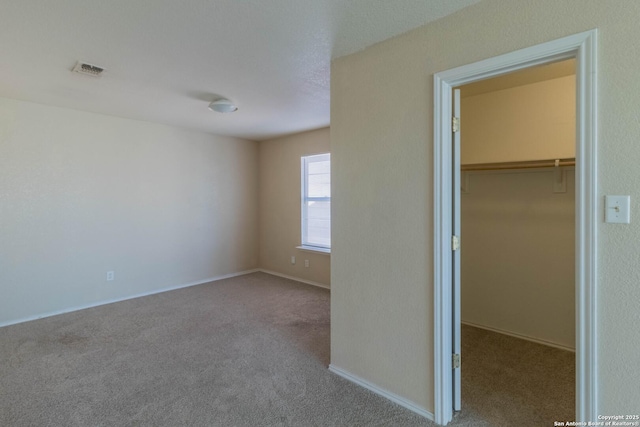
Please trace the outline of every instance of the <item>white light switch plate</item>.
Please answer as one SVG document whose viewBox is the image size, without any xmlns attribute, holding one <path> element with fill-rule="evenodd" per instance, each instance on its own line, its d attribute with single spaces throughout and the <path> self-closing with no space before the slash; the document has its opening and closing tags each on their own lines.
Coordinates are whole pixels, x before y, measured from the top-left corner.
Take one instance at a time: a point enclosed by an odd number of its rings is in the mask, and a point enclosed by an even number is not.
<svg viewBox="0 0 640 427">
<path fill-rule="evenodd" d="M 610 223 L 630 223 L 630 196 L 626 195 L 620 196 L 617 195 L 613 196 L 605 196 L 605 222 Z"/>
</svg>

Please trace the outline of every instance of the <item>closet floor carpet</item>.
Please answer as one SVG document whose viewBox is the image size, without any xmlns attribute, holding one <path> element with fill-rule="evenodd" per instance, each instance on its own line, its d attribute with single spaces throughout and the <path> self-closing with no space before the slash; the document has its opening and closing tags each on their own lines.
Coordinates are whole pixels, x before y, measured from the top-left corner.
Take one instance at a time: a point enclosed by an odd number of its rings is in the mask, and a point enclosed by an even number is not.
<svg viewBox="0 0 640 427">
<path fill-rule="evenodd" d="M 575 421 L 575 353 L 462 324 L 462 384 L 463 410 L 461 415 L 489 421 L 489 425 L 504 426 L 553 426 L 555 421 Z"/>
</svg>

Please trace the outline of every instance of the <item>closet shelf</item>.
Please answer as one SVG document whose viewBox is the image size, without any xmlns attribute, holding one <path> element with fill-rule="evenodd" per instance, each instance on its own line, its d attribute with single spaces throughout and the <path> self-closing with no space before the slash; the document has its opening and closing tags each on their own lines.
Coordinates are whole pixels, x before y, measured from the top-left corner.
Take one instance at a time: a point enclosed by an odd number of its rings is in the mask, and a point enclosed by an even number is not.
<svg viewBox="0 0 640 427">
<path fill-rule="evenodd" d="M 575 158 L 567 158 L 565 159 L 558 159 L 542 160 L 530 161 L 510 162 L 494 163 L 472 164 L 461 165 L 461 171 L 474 171 L 495 170 L 518 169 L 541 168 L 559 167 L 568 166 L 575 166 Z"/>
</svg>

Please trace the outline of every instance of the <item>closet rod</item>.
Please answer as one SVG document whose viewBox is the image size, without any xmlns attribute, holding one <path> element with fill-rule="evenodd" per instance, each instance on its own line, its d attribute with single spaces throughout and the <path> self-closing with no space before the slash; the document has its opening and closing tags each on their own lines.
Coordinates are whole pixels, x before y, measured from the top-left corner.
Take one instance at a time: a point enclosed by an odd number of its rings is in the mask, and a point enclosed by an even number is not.
<svg viewBox="0 0 640 427">
<path fill-rule="evenodd" d="M 527 161 L 513 162 L 493 163 L 473 164 L 461 165 L 461 171 L 473 171 L 496 170 L 517 169 L 540 168 L 558 167 L 567 166 L 575 166 L 575 158 L 568 158 L 566 159 L 555 159 L 547 160 Z"/>
</svg>

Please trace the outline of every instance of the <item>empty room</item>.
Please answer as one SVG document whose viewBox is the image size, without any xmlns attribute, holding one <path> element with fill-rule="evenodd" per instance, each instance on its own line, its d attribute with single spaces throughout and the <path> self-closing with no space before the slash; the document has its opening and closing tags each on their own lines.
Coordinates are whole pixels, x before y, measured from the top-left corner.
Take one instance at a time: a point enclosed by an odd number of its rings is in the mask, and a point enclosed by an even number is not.
<svg viewBox="0 0 640 427">
<path fill-rule="evenodd" d="M 640 228 L 636 219 L 640 86 L 637 82 L 640 3 L 634 0 L 561 0 L 289 1 L 170 0 L 58 1 L 1 1 L 0 7 L 0 426 L 172 425 L 335 425 L 572 425 L 583 421 L 640 423 L 640 362 L 638 321 Z M 571 154 L 551 154 L 548 159 L 575 159 L 575 165 L 558 164 L 534 171 L 463 171 L 462 230 L 456 229 L 455 140 L 465 139 L 465 123 L 486 126 L 488 107 L 482 106 L 469 118 L 463 103 L 487 93 L 463 96 L 462 117 L 454 118 L 454 88 L 565 60 L 573 61 L 575 120 Z M 518 404 L 491 385 L 485 396 L 465 388 L 476 362 L 489 362 L 484 340 L 459 338 L 460 324 L 466 329 L 524 337 L 570 352 L 573 365 L 562 370 L 562 412 L 537 411 L 525 392 Z M 517 250 L 500 244 L 507 222 L 499 212 L 564 214 L 566 229 L 527 232 L 553 247 L 536 253 L 513 227 Z M 510 149 L 487 150 L 499 137 L 479 143 L 489 160 L 463 160 L 462 165 L 514 162 L 502 155 Z M 517 360 L 538 362 L 538 356 L 505 343 Z M 542 189 L 524 202 L 519 184 Z M 515 369 L 501 363 L 492 365 L 497 378 Z M 457 268 L 462 267 L 462 296 L 456 289 Z M 536 267 L 516 267 L 527 258 L 538 262 Z M 520 301 L 506 299 L 519 286 Z M 549 116 L 559 100 L 550 96 Z M 562 213 L 549 202 L 562 199 Z"/>
</svg>

